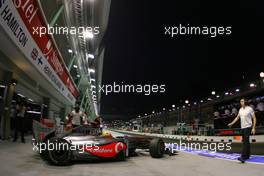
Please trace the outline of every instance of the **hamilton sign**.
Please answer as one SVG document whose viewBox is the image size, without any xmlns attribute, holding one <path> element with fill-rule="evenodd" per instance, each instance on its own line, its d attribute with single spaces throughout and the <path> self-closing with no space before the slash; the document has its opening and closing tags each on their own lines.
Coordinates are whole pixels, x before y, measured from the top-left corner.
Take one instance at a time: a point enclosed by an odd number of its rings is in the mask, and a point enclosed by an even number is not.
<svg viewBox="0 0 264 176">
<path fill-rule="evenodd" d="M 37 5 L 34 0 L 12 0 L 0 0 L 0 25 L 8 35 L 11 40 L 15 43 L 20 50 L 25 56 L 41 74 L 67 99 L 73 104 L 75 103 L 78 92 L 70 78 L 69 74 L 63 63 L 62 59 L 59 55 L 57 50 L 51 39 L 48 35 L 40 37 L 33 35 L 33 27 L 38 26 L 43 26 L 43 21 Z"/>
<path fill-rule="evenodd" d="M 77 95 L 78 97 L 78 92 L 72 81 L 60 55 L 51 38 L 48 34 L 42 37 L 33 34 L 33 28 L 37 27 L 41 27 L 45 26 L 43 19 L 36 3 L 36 1 L 32 0 L 0 0 L 0 24 L 4 30 L 25 56 L 42 75 L 66 98 L 74 105 Z"/>
</svg>

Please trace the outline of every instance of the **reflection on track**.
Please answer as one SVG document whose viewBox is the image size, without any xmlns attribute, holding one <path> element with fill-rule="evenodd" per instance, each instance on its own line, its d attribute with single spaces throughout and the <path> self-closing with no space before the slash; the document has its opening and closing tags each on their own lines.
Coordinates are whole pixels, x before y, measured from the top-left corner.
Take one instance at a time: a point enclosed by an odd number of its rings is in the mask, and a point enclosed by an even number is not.
<svg viewBox="0 0 264 176">
<path fill-rule="evenodd" d="M 237 161 L 238 157 L 240 157 L 240 154 L 234 153 L 226 153 L 216 152 L 205 150 L 196 150 L 188 148 L 187 149 L 183 149 L 179 147 L 175 146 L 174 149 L 180 151 L 192 154 L 196 154 L 202 156 L 210 157 L 220 159 L 235 161 Z M 249 159 L 245 162 L 259 164 L 263 164 L 264 166 L 264 156 L 262 155 L 251 155 L 250 159 Z"/>
</svg>

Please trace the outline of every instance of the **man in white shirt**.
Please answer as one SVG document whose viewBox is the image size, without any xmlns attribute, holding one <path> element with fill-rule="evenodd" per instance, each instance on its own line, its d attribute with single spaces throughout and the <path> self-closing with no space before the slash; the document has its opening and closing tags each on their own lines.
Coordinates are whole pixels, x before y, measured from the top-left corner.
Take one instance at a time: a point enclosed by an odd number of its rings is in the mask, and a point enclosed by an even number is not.
<svg viewBox="0 0 264 176">
<path fill-rule="evenodd" d="M 74 109 L 70 114 L 71 115 L 66 116 L 66 120 L 69 121 L 70 119 L 73 128 L 75 128 L 76 127 L 84 124 L 86 120 L 86 115 L 81 111 L 79 106 L 77 105 Z"/>
<path fill-rule="evenodd" d="M 241 125 L 241 131 L 242 135 L 243 147 L 241 155 L 242 156 L 237 159 L 243 163 L 248 159 L 250 158 L 250 142 L 249 137 L 250 139 L 250 134 L 251 132 L 254 136 L 255 135 L 256 129 L 255 130 L 256 124 L 256 117 L 254 111 L 251 107 L 246 105 L 246 101 L 243 97 L 240 101 L 241 108 L 240 109 L 236 118 L 230 123 L 227 125 L 230 127 L 237 122 L 240 117 Z M 252 124 L 252 120 L 253 118 L 253 122 Z"/>
</svg>

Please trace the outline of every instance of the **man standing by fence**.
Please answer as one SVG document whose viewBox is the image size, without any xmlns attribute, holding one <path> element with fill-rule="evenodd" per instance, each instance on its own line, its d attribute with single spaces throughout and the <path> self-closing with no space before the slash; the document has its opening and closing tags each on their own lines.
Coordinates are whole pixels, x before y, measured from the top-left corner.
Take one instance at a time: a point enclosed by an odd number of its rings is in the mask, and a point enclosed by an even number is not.
<svg viewBox="0 0 264 176">
<path fill-rule="evenodd" d="M 243 146 L 241 155 L 242 156 L 237 159 L 243 163 L 248 159 L 250 158 L 250 134 L 251 132 L 254 136 L 255 135 L 256 129 L 256 117 L 254 111 L 251 107 L 246 104 L 246 101 L 243 97 L 240 101 L 241 108 L 240 109 L 236 118 L 230 123 L 227 125 L 230 127 L 238 121 L 239 118 L 241 122 L 241 129 Z M 252 124 L 252 120 L 253 118 L 253 122 Z"/>
</svg>

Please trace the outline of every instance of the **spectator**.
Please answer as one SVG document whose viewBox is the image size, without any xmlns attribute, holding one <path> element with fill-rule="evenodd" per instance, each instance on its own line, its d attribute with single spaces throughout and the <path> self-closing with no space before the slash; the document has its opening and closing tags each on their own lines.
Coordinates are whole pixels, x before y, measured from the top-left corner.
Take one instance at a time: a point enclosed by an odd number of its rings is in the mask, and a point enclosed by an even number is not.
<svg viewBox="0 0 264 176">
<path fill-rule="evenodd" d="M 220 117 L 220 113 L 217 111 L 215 111 L 214 114 L 214 118 L 216 118 Z"/>
<path fill-rule="evenodd" d="M 233 107 L 231 112 L 231 116 L 232 115 L 236 116 L 238 113 L 237 108 Z"/>
<path fill-rule="evenodd" d="M 26 106 L 26 100 L 24 99 L 20 101 L 19 101 L 17 105 L 16 106 L 16 110 L 15 125 L 14 123 L 15 130 L 13 142 L 16 142 L 18 135 L 18 131 L 20 131 L 21 137 L 21 142 L 24 143 L 25 143 L 24 134 L 24 125 L 26 109 L 27 109 Z"/>
<path fill-rule="evenodd" d="M 15 125 L 16 111 L 16 106 L 14 105 L 12 105 L 10 111 L 11 126 L 11 130 L 15 129 Z"/>
<path fill-rule="evenodd" d="M 94 120 L 94 121 L 90 123 L 95 127 L 99 128 L 102 122 L 102 117 L 101 119 L 98 115 Z"/>
<path fill-rule="evenodd" d="M 225 109 L 225 115 L 228 116 L 230 115 L 230 110 L 229 109 Z"/>
<path fill-rule="evenodd" d="M 77 127 L 84 124 L 86 120 L 86 116 L 85 115 L 80 109 L 79 105 L 76 105 L 74 109 L 70 114 L 66 116 L 66 121 L 69 123 L 71 123 L 73 128 Z"/>
<path fill-rule="evenodd" d="M 264 110 L 264 103 L 263 102 L 259 102 L 257 105 L 256 109 L 261 112 L 263 112 Z"/>
</svg>

